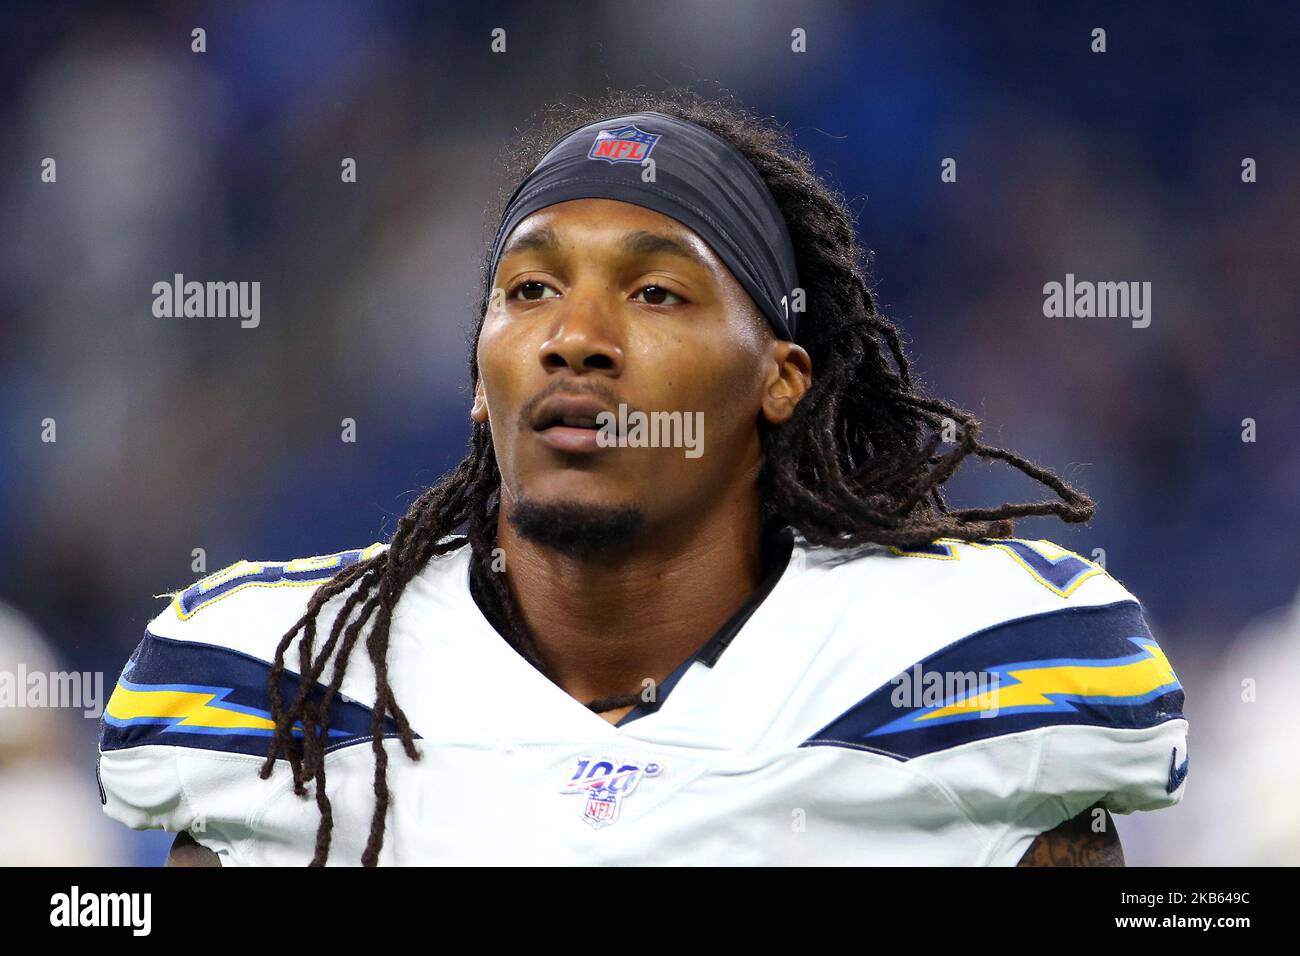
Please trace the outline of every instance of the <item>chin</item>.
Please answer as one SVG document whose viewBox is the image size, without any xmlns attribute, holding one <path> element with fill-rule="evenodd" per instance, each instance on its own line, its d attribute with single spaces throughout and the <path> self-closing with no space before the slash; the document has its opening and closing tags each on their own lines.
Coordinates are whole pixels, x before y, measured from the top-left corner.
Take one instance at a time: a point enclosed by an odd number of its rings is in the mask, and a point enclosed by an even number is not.
<svg viewBox="0 0 1300 956">
<path fill-rule="evenodd" d="M 570 558 L 579 559 L 592 558 L 635 539 L 644 526 L 644 514 L 639 506 L 626 502 L 606 502 L 585 500 L 580 497 L 542 498 L 525 495 L 517 499 L 507 514 L 507 519 L 521 537 Z"/>
</svg>

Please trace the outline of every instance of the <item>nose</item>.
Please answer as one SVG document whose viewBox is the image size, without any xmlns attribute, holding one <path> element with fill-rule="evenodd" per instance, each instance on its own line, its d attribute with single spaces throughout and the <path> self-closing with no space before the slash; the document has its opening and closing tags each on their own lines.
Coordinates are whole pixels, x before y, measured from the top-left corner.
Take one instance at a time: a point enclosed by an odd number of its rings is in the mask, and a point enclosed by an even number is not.
<svg viewBox="0 0 1300 956">
<path fill-rule="evenodd" d="M 576 373 L 603 371 L 616 376 L 622 372 L 624 357 L 612 304 L 606 301 L 610 291 L 602 288 L 583 290 L 576 287 L 569 292 L 557 313 L 555 323 L 539 351 L 539 360 L 548 371 L 567 368 Z"/>
</svg>

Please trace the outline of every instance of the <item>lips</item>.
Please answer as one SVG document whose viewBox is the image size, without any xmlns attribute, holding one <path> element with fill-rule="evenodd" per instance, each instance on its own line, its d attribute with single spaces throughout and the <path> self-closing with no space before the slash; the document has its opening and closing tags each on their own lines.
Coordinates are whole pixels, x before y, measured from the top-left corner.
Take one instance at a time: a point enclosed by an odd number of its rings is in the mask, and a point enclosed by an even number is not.
<svg viewBox="0 0 1300 956">
<path fill-rule="evenodd" d="M 534 429 L 540 431 L 554 426 L 596 429 L 600 427 L 596 417 L 603 413 L 613 411 L 597 399 L 577 396 L 555 395 L 544 400 L 538 407 L 533 416 L 532 423 Z"/>
<path fill-rule="evenodd" d="M 568 452 L 589 452 L 601 449 L 596 440 L 600 426 L 597 419 L 600 414 L 613 411 L 604 403 L 594 398 L 559 394 L 551 396 L 540 403 L 532 418 L 532 425 L 542 442 L 558 450 Z"/>
<path fill-rule="evenodd" d="M 560 415 L 547 420 L 539 426 L 539 430 L 558 425 L 579 428 L 598 428 L 599 426 L 595 415 Z"/>
</svg>

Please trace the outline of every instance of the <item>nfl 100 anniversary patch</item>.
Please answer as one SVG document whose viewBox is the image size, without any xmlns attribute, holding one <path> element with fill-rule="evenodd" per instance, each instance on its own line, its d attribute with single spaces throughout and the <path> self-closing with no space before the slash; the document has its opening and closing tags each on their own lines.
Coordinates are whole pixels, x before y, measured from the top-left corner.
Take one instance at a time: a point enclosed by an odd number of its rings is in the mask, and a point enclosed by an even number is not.
<svg viewBox="0 0 1300 956">
<path fill-rule="evenodd" d="M 661 765 L 654 762 L 638 763 L 583 756 L 578 758 L 576 768 L 561 792 L 568 794 L 585 794 L 586 800 L 583 809 L 583 819 L 596 829 L 614 823 L 617 819 L 622 802 L 632 793 L 642 778 L 658 776 L 662 771 Z"/>
</svg>

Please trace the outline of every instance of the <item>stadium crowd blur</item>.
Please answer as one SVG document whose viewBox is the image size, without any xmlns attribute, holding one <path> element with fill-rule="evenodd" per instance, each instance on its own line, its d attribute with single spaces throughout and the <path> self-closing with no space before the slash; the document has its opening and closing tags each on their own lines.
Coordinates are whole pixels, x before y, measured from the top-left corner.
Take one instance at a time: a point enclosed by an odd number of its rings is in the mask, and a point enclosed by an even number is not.
<svg viewBox="0 0 1300 956">
<path fill-rule="evenodd" d="M 1060 471 L 1099 500 L 1097 520 L 1084 528 L 1030 520 L 1019 531 L 1095 555 L 1142 600 L 1188 691 L 1192 762 L 1186 801 L 1175 809 L 1119 819 L 1130 863 L 1300 862 L 1300 821 L 1276 795 L 1295 794 L 1295 714 L 1283 708 L 1300 660 L 1297 551 L 1300 460 L 1300 212 L 1297 17 L 1237 6 L 1174 11 L 1011 5 L 999 13 L 962 4 L 755 4 L 742 19 L 711 3 L 471 4 L 36 4 L 6 14 L 0 132 L 0 599 L 24 615 L 5 628 L 42 634 L 58 667 L 116 676 L 166 591 L 189 584 L 198 547 L 210 572 L 245 557 L 280 560 L 362 546 L 387 535 L 412 497 L 462 457 L 469 428 L 466 352 L 490 210 L 502 188 L 500 153 L 541 104 L 614 85 L 734 90 L 748 106 L 781 119 L 853 204 L 883 309 L 904 328 L 926 386 L 979 414 L 989 439 Z M 93 769 L 96 722 L 77 715 L 68 723 L 69 757 L 29 746 L 0 769 L 11 821 L 43 801 L 48 787 L 78 788 L 89 828 L 101 827 Z M 181 273 L 188 279 L 261 281 L 261 325 L 242 329 L 238 319 L 154 318 L 152 285 Z M 1152 283 L 1152 321 L 1043 317 L 1043 285 L 1078 278 Z M 6 843 L 0 860 L 159 862 L 171 836 L 130 834 L 105 820 L 102 838 Z M 1021 500 L 1040 491 L 1005 468 L 969 465 L 956 480 L 957 502 Z M 24 759 L 44 762 L 45 784 L 17 785 Z M 1107 53 L 1090 52 L 1093 27 L 1107 28 Z M 42 158 L 57 160 L 57 183 L 40 182 Z M 943 158 L 957 159 L 957 183 L 940 182 Z M 793 28 L 807 30 L 807 53 L 790 52 Z M 506 29 L 506 53 L 490 52 L 492 28 Z M 206 29 L 207 53 L 191 52 L 192 28 Z M 357 183 L 340 181 L 344 157 L 357 160 Z M 1242 183 L 1243 158 L 1258 162 L 1258 183 Z M 342 419 L 356 420 L 356 443 L 340 441 Z M 1243 703 L 1243 681 L 1254 680 L 1259 702 Z M 45 420 L 54 419 L 57 441 L 41 441 Z M 1242 441 L 1245 418 L 1255 420 L 1256 441 Z"/>
</svg>

